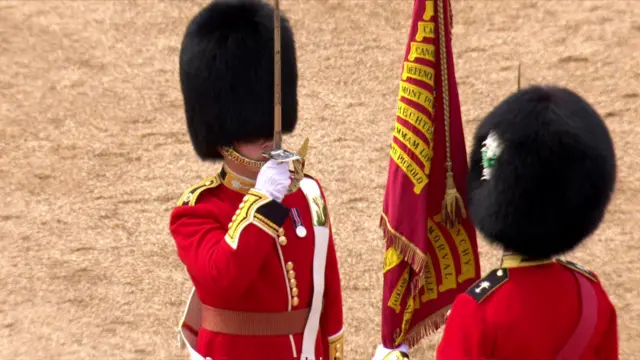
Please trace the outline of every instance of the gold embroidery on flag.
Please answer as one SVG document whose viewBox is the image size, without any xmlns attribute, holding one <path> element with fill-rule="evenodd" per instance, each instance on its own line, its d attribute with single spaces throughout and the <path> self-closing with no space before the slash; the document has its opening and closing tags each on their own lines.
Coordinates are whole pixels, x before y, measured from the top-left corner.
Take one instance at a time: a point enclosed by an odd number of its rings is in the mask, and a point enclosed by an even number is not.
<svg viewBox="0 0 640 360">
<path fill-rule="evenodd" d="M 459 224 L 450 229 L 446 228 L 454 240 L 460 257 L 461 273 L 458 277 L 458 282 L 461 283 L 465 281 L 476 277 L 475 266 L 475 257 L 473 251 L 471 242 L 464 228 L 461 224 Z M 441 222 L 441 217 L 440 214 L 434 217 L 435 222 Z"/>
<path fill-rule="evenodd" d="M 431 260 L 431 256 L 428 256 L 426 262 L 424 269 L 423 276 L 424 285 L 423 286 L 425 292 L 420 298 L 422 303 L 425 303 L 430 300 L 437 299 L 438 295 L 437 283 L 436 278 L 434 266 Z"/>
<path fill-rule="evenodd" d="M 425 135 L 429 142 L 431 147 L 433 146 L 434 128 L 433 124 L 426 115 L 422 113 L 410 106 L 404 103 L 400 100 L 398 100 L 398 107 L 396 115 L 415 126 Z"/>
<path fill-rule="evenodd" d="M 409 281 L 410 267 L 407 267 L 397 284 L 388 302 L 388 306 L 395 310 L 396 314 L 400 312 L 400 307 L 402 299 Z"/>
<path fill-rule="evenodd" d="M 409 328 L 412 318 L 414 310 L 414 297 L 409 297 L 406 308 L 403 315 L 402 331 L 399 337 L 396 341 L 395 346 L 399 345 L 406 335 L 409 330 Z"/>
<path fill-rule="evenodd" d="M 411 78 L 422 81 L 434 87 L 434 82 L 435 72 L 433 68 L 419 64 L 405 61 L 403 70 L 402 75 L 402 80 L 406 80 L 407 78 Z"/>
<path fill-rule="evenodd" d="M 434 1 L 426 1 L 425 4 L 425 11 L 423 15 L 423 20 L 428 20 L 432 18 L 434 14 Z"/>
<path fill-rule="evenodd" d="M 424 59 L 435 62 L 435 58 L 436 54 L 434 45 L 429 44 L 425 44 L 417 42 L 411 42 L 411 49 L 409 54 L 408 59 L 412 61 L 418 58 Z"/>
<path fill-rule="evenodd" d="M 456 245 L 460 258 L 462 273 L 458 277 L 458 282 L 460 283 L 466 280 L 474 278 L 476 277 L 475 268 L 475 260 L 470 240 L 467 234 L 460 223 L 450 230 L 449 230 L 456 243 Z"/>
<path fill-rule="evenodd" d="M 414 191 L 416 194 L 420 194 L 424 188 L 428 181 L 427 175 L 423 172 L 417 164 L 402 150 L 394 143 L 393 143 L 390 151 L 390 155 L 399 167 L 407 174 L 414 184 Z"/>
<path fill-rule="evenodd" d="M 399 88 L 398 99 L 402 97 L 409 99 L 418 103 L 422 105 L 432 114 L 434 109 L 434 98 L 432 94 L 427 90 L 401 80 Z"/>
<path fill-rule="evenodd" d="M 385 273 L 399 264 L 403 261 L 402 257 L 394 247 L 390 247 L 385 251 L 384 262 L 383 273 Z"/>
<path fill-rule="evenodd" d="M 396 122 L 394 132 L 395 137 L 410 148 L 413 152 L 413 153 L 417 155 L 424 165 L 424 172 L 427 176 L 430 173 L 431 161 L 433 157 L 433 153 L 429 146 L 426 144 L 417 136 L 408 129 Z"/>
<path fill-rule="evenodd" d="M 451 252 L 444 236 L 437 227 L 435 223 L 430 219 L 428 219 L 428 236 L 437 253 L 441 272 L 442 283 L 439 287 L 439 291 L 443 292 L 447 290 L 457 288 L 456 277 L 456 271 Z"/>
<path fill-rule="evenodd" d="M 415 39 L 417 41 L 421 41 L 425 38 L 435 38 L 435 23 L 433 22 L 419 22 L 418 25 L 418 30 L 416 34 Z"/>
</svg>

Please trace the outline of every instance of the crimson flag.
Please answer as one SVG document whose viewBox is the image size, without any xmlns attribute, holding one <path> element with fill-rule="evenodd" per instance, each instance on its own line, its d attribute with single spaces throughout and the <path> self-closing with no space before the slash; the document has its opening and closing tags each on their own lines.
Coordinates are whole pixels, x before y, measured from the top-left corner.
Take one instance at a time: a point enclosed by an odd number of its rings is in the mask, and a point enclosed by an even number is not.
<svg viewBox="0 0 640 360">
<path fill-rule="evenodd" d="M 381 222 L 386 244 L 382 313 L 382 344 L 387 348 L 394 348 L 405 342 L 410 348 L 443 325 L 448 310 L 456 297 L 480 278 L 480 268 L 475 230 L 467 215 L 465 183 L 468 166 L 451 45 L 451 10 L 449 0 L 414 0 L 413 16 L 404 58 L 398 96 L 398 105 L 390 153 L 390 159 Z"/>
</svg>

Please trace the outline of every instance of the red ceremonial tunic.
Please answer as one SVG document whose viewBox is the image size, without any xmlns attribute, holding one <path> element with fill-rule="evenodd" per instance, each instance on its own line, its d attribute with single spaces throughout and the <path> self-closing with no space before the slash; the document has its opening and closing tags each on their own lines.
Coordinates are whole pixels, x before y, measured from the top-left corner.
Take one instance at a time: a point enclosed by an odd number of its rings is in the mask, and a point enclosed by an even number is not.
<svg viewBox="0 0 640 360">
<path fill-rule="evenodd" d="M 203 304 L 214 308 L 247 312 L 285 312 L 311 307 L 313 292 L 314 231 L 309 203 L 301 189 L 286 195 L 281 204 L 265 196 L 266 204 L 254 212 L 254 221 L 238 220 L 249 207 L 245 198 L 255 183 L 224 169 L 219 175 L 187 191 L 171 214 L 170 229 L 175 241 L 179 258 L 184 263 L 194 285 L 196 293 Z M 213 332 L 201 327 L 198 331 L 196 351 L 204 357 L 210 357 L 215 360 L 232 360 L 256 359 L 285 360 L 299 359 L 302 347 L 303 334 L 277 335 L 237 335 Z M 340 278 L 333 238 L 330 230 L 325 272 L 324 303 L 321 314 L 316 345 L 316 359 L 331 360 L 342 358 L 343 314 Z M 298 226 L 303 226 L 307 233 L 301 238 L 296 232 Z M 281 228 L 284 232 L 284 238 L 276 232 Z"/>
<path fill-rule="evenodd" d="M 574 271 L 588 277 L 587 284 L 593 285 L 598 305 L 595 328 L 579 360 L 607 360 L 618 359 L 617 317 L 615 309 L 598 279 L 594 274 L 572 263 L 559 260 L 549 261 L 528 262 L 518 255 L 504 255 L 501 267 L 492 271 L 455 300 L 445 326 L 443 336 L 437 350 L 437 360 L 555 360 L 575 329 L 581 316 L 581 291 Z"/>
</svg>

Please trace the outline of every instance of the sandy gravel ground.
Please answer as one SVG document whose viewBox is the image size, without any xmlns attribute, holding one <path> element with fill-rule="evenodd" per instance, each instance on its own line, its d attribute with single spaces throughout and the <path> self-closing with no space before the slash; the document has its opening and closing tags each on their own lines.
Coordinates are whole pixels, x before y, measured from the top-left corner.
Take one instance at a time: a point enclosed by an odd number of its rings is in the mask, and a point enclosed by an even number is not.
<svg viewBox="0 0 640 360">
<path fill-rule="evenodd" d="M 176 326 L 190 287 L 168 232 L 168 215 L 175 201 L 187 186 L 216 171 L 217 165 L 199 164 L 186 135 L 177 76 L 177 59 L 181 35 L 189 18 L 203 5 L 204 1 L 0 1 L 0 169 L 2 206 L 0 220 L 0 359 L 184 359 L 177 347 Z M 482 115 L 516 87 L 517 61 L 523 61 L 523 83 L 552 82 L 572 87 L 588 98 L 606 118 L 616 142 L 620 171 L 616 196 L 603 226 L 572 258 L 599 273 L 619 312 L 621 359 L 640 359 L 639 242 L 636 228 L 640 209 L 640 133 L 638 104 L 640 97 L 640 1 L 454 1 L 454 50 L 466 134 L 468 141 Z M 400 71 L 412 7 L 411 0 L 283 0 L 282 6 L 292 19 L 299 47 L 301 118 L 298 132 L 284 143 L 296 148 L 307 134 L 311 141 L 309 171 L 322 179 L 329 199 L 344 284 L 348 359 L 367 360 L 378 342 L 383 245 L 377 225 L 384 187 Z M 498 251 L 481 244 L 483 273 L 498 263 Z M 436 337 L 412 350 L 413 359 L 432 359 Z"/>
</svg>

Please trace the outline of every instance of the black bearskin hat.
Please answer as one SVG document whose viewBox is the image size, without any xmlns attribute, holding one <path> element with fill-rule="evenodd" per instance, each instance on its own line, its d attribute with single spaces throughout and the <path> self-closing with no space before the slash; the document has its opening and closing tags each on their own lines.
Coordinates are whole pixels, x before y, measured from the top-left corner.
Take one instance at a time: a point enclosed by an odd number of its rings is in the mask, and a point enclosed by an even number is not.
<svg viewBox="0 0 640 360">
<path fill-rule="evenodd" d="M 188 129 L 193 146 L 199 157 L 204 160 L 214 160 L 222 158 L 217 146 L 231 146 L 234 142 L 273 138 L 274 129 L 274 10 L 270 5 L 259 0 L 216 0 L 204 8 L 192 19 L 187 28 L 181 46 L 179 64 L 181 85 Z M 281 12 L 281 52 L 282 132 L 286 134 L 293 131 L 297 122 L 297 86 L 298 80 L 294 36 L 287 17 Z"/>
<path fill-rule="evenodd" d="M 475 226 L 491 242 L 497 243 L 506 249 L 534 259 L 552 258 L 573 249 L 596 230 L 602 220 L 613 191 L 616 177 L 616 163 L 613 143 L 607 128 L 600 116 L 583 98 L 568 89 L 550 86 L 533 86 L 511 95 L 491 111 L 478 127 L 474 137 L 467 184 L 470 216 Z"/>
</svg>

